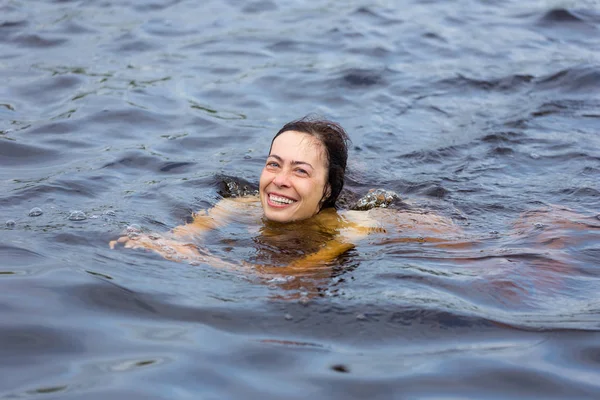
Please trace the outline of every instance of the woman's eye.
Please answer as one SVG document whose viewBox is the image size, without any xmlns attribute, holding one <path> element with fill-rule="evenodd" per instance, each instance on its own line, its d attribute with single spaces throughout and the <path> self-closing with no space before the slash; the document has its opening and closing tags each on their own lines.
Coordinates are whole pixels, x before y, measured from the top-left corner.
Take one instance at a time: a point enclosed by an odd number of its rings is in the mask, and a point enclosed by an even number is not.
<svg viewBox="0 0 600 400">
<path fill-rule="evenodd" d="M 298 169 L 295 171 L 301 175 L 308 175 L 308 172 L 306 170 L 302 169 Z"/>
<path fill-rule="evenodd" d="M 266 166 L 268 167 L 275 168 L 276 168 L 280 165 L 276 162 L 272 161 L 268 162 L 267 162 Z"/>
</svg>

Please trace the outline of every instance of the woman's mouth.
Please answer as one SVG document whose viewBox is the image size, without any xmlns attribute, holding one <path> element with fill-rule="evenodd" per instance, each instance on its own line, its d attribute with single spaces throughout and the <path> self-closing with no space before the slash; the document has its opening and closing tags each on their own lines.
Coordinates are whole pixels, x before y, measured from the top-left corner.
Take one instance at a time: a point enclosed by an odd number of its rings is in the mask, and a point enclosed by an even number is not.
<svg viewBox="0 0 600 400">
<path fill-rule="evenodd" d="M 287 206 L 296 202 L 297 201 L 286 197 L 285 197 L 273 194 L 268 194 L 267 198 L 268 200 L 268 204 L 275 207 L 283 207 Z"/>
</svg>

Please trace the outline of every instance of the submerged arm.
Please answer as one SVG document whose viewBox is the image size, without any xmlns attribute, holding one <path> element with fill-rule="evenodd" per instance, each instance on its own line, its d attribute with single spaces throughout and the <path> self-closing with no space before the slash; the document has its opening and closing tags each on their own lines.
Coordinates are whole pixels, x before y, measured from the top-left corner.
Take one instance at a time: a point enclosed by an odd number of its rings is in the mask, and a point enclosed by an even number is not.
<svg viewBox="0 0 600 400">
<path fill-rule="evenodd" d="M 121 244 L 127 248 L 152 250 L 167 259 L 178 261 L 214 261 L 212 256 L 201 250 L 188 239 L 194 239 L 208 231 L 215 229 L 228 223 L 235 212 L 243 204 L 257 201 L 254 197 L 246 198 L 222 199 L 211 209 L 195 213 L 193 221 L 187 224 L 175 227 L 172 231 L 162 234 L 143 234 L 136 232 L 109 242 L 109 246 L 114 249 L 116 245 Z"/>
<path fill-rule="evenodd" d="M 256 196 L 248 196 L 250 197 L 228 198 L 222 199 L 213 207 L 207 210 L 203 210 L 193 214 L 193 222 L 174 228 L 172 232 L 174 238 L 198 235 L 225 225 L 230 221 L 232 216 L 237 212 L 239 213 L 239 208 L 244 205 L 257 202 Z"/>
</svg>

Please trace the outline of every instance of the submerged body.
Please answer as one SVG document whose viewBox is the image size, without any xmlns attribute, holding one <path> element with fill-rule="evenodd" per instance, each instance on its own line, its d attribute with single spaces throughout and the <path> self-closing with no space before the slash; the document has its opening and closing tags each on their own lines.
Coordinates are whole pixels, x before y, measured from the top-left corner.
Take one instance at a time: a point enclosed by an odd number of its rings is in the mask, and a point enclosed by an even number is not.
<svg viewBox="0 0 600 400">
<path fill-rule="evenodd" d="M 475 259 L 482 260 L 486 267 L 497 268 L 495 258 L 506 250 L 481 245 L 487 238 L 469 239 L 450 219 L 424 211 L 375 208 L 362 211 L 336 210 L 335 204 L 343 186 L 347 157 L 347 136 L 341 125 L 328 121 L 303 119 L 286 124 L 274 137 L 260 179 L 258 196 L 221 199 L 212 209 L 196 213 L 192 222 L 164 234 L 142 234 L 135 232 L 110 243 L 112 247 L 121 242 L 126 248 L 141 248 L 151 250 L 171 260 L 208 264 L 215 267 L 249 270 L 261 276 L 271 277 L 275 274 L 289 278 L 310 277 L 313 281 L 294 280 L 296 285 L 313 285 L 316 279 L 331 276 L 332 268 L 338 265 L 339 258 L 369 236 L 382 243 L 394 246 L 390 251 L 404 253 L 406 249 L 395 246 L 416 243 L 453 250 L 439 256 L 440 260 L 451 258 L 456 261 Z M 531 252 L 559 249 L 567 244 L 565 235 L 556 236 L 557 229 L 590 229 L 589 218 L 559 207 L 551 207 L 546 211 L 536 211 L 526 214 L 507 231 L 506 238 L 526 237 L 533 239 L 536 249 Z M 566 270 L 568 264 L 556 260 L 540 263 L 545 271 Z M 248 253 L 239 255 L 239 249 L 246 249 Z M 416 248 L 420 254 L 426 248 Z"/>
<path fill-rule="evenodd" d="M 326 209 L 310 218 L 290 223 L 278 223 L 265 219 L 258 196 L 222 199 L 213 208 L 196 213 L 192 222 L 178 227 L 164 234 L 130 234 L 110 243 L 111 247 L 121 242 L 126 248 L 151 250 L 167 259 L 194 264 L 207 264 L 213 267 L 242 272 L 246 276 L 255 276 L 270 284 L 275 284 L 292 294 L 285 297 L 314 296 L 331 281 L 331 277 L 343 272 L 349 266 L 370 257 L 362 250 L 391 252 L 406 260 L 397 267 L 404 268 L 402 264 L 415 257 L 462 264 L 464 269 L 455 271 L 457 277 L 473 274 L 484 278 L 470 289 L 515 302 L 525 301 L 531 290 L 557 291 L 561 289 L 572 267 L 570 261 L 564 257 L 564 248 L 589 240 L 600 227 L 599 219 L 554 206 L 525 213 L 503 233 L 496 233 L 486 236 L 467 234 L 448 218 L 424 211 L 381 208 L 362 211 Z M 528 289 L 515 288 L 513 283 L 515 274 L 529 284 Z M 528 254 L 529 263 L 514 262 L 513 257 L 521 258 L 523 253 Z M 369 241 L 365 246 L 359 246 L 363 241 Z M 359 245 L 358 253 L 351 251 Z"/>
<path fill-rule="evenodd" d="M 392 230 L 407 230 L 406 240 L 422 241 L 429 237 L 438 241 L 445 239 L 436 237 L 458 232 L 451 221 L 441 217 L 420 213 L 398 213 L 382 211 L 336 211 L 335 204 L 343 186 L 348 152 L 347 148 L 348 136 L 339 124 L 325 120 L 302 119 L 285 124 L 274 137 L 260 177 L 258 196 L 223 199 L 210 209 L 196 214 L 192 223 L 175 228 L 170 234 L 162 235 L 124 237 L 110 244 L 124 243 L 126 247 L 151 249 L 169 259 L 208 263 L 212 265 L 233 268 L 253 266 L 260 273 L 274 271 L 295 275 L 329 266 L 332 261 L 353 247 L 365 236 L 389 229 L 383 221 L 393 222 Z M 217 256 L 205 244 L 206 232 L 241 222 L 246 224 L 246 230 L 254 235 L 255 254 L 242 260 L 227 261 L 223 255 Z"/>
<path fill-rule="evenodd" d="M 378 235 L 382 240 L 390 230 L 396 239 L 403 242 L 419 242 L 452 243 L 459 240 L 462 232 L 450 219 L 433 214 L 381 208 L 364 211 L 325 209 L 309 218 L 283 224 L 265 218 L 259 196 L 221 199 L 213 208 L 196 213 L 192 222 L 175 228 L 172 232 L 161 235 L 137 235 L 125 236 L 111 243 L 111 248 L 117 243 L 122 243 L 128 248 L 143 248 L 153 250 L 168 259 L 191 262 L 207 262 L 214 266 L 222 266 L 233 268 L 253 266 L 259 272 L 271 272 L 301 274 L 331 265 L 334 260 L 369 235 Z M 201 245 L 214 230 L 225 230 L 227 226 L 234 223 L 243 226 L 255 244 L 255 256 L 250 260 L 244 260 L 237 263 L 227 262 L 216 257 Z"/>
</svg>

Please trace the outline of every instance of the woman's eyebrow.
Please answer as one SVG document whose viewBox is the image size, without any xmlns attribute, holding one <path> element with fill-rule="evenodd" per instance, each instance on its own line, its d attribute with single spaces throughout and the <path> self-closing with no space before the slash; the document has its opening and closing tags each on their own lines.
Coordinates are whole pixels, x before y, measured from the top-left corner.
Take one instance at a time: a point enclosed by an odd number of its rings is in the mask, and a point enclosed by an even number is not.
<svg viewBox="0 0 600 400">
<path fill-rule="evenodd" d="M 310 167 L 310 168 L 314 170 L 314 168 L 310 163 L 302 161 L 292 161 L 291 164 L 294 165 L 306 165 Z M 283 162 L 283 159 L 279 156 L 275 154 L 271 154 L 267 157 L 269 158 L 271 157 L 276 159 L 280 162 Z"/>
</svg>

